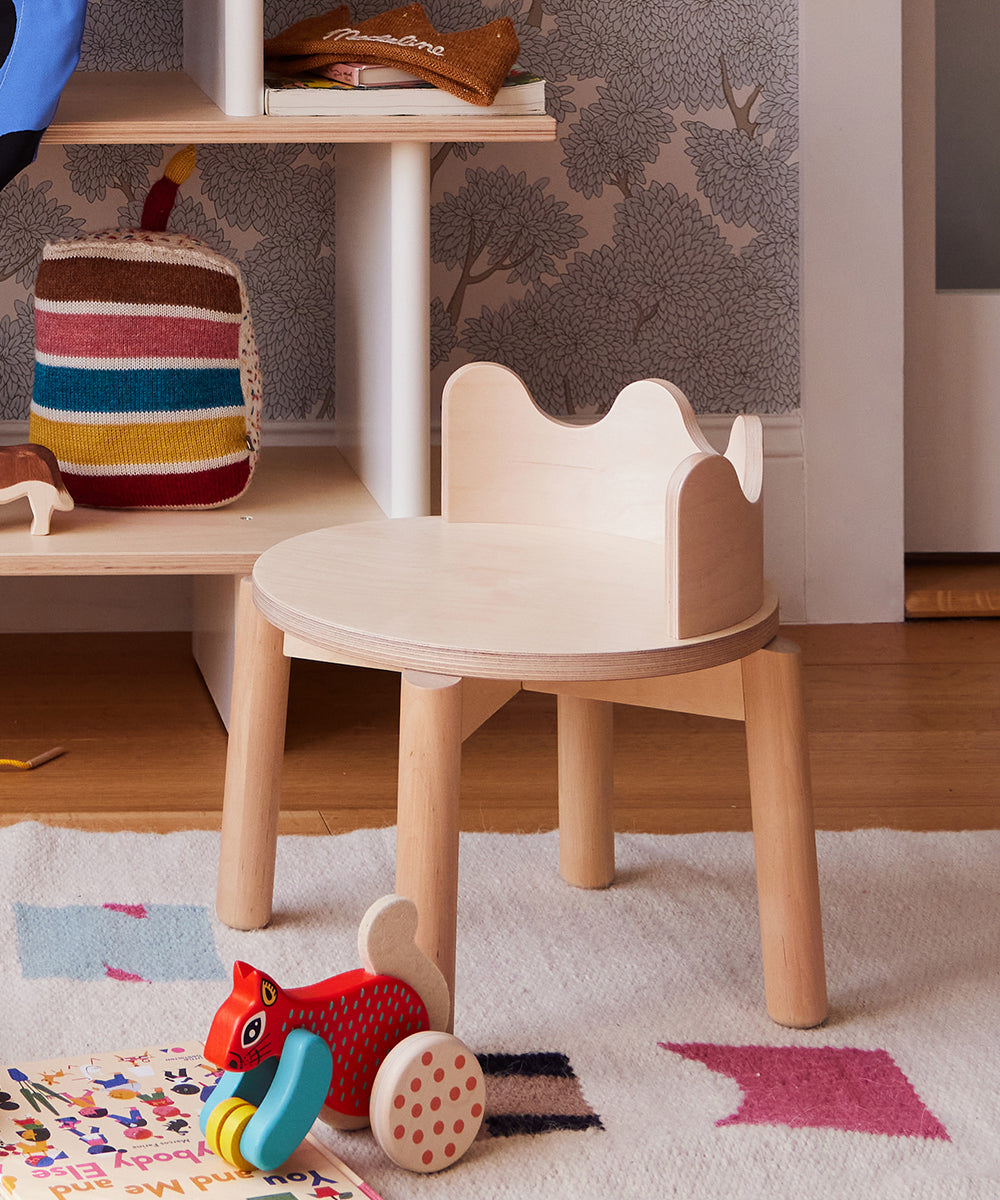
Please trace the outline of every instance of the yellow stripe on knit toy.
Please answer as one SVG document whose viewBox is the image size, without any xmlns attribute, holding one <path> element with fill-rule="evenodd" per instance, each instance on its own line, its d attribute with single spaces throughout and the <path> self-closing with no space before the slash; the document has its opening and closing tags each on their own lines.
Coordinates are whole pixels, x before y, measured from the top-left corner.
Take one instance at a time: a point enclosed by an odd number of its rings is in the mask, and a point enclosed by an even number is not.
<svg viewBox="0 0 1000 1200">
<path fill-rule="evenodd" d="M 117 467 L 124 472 L 147 474 L 171 465 L 180 468 L 187 463 L 189 469 L 208 470 L 226 464 L 222 461 L 246 454 L 246 417 L 232 405 L 208 418 L 176 421 L 160 424 L 151 421 L 120 424 L 54 421 L 35 415 L 32 426 L 33 436 L 56 454 L 63 471 L 76 474 L 87 473 L 87 468 L 98 467 L 109 474 Z M 231 411 L 238 415 L 221 415 Z"/>
</svg>

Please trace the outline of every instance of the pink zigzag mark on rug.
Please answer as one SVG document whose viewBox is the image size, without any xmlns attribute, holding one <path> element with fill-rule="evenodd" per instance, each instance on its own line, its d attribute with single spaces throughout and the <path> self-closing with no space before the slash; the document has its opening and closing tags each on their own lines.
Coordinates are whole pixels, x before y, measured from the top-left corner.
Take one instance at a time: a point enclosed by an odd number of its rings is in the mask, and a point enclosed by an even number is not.
<svg viewBox="0 0 1000 1200">
<path fill-rule="evenodd" d="M 116 903 L 105 903 L 102 907 L 107 910 L 120 913 L 138 919 L 144 919 L 148 918 L 148 913 L 144 906 L 140 904 L 136 905 L 120 904 Z"/>
<path fill-rule="evenodd" d="M 840 1129 L 846 1131 L 951 1140 L 943 1125 L 931 1114 L 887 1051 L 825 1047 L 821 1048 L 659 1043 L 662 1047 L 734 1079 L 744 1093 L 738 1111 L 715 1122 L 719 1126 L 747 1124 Z"/>
<path fill-rule="evenodd" d="M 105 903 L 102 907 L 107 910 L 115 912 L 136 919 L 148 919 L 148 912 L 142 904 L 134 905 L 114 903 Z M 134 982 L 148 982 L 141 976 L 112 966 L 104 962 L 106 976 L 117 981 Z"/>
<path fill-rule="evenodd" d="M 106 977 L 119 981 L 132 982 L 149 982 L 139 975 L 112 966 L 107 963 L 104 963 Z"/>
</svg>

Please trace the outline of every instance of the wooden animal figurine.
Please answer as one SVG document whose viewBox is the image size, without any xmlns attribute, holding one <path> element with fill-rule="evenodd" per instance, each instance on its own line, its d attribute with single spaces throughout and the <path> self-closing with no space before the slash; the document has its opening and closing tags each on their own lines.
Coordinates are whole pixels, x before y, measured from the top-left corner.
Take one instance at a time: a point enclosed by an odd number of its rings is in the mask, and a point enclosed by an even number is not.
<svg viewBox="0 0 1000 1200">
<path fill-rule="evenodd" d="M 53 453 L 45 447 L 32 443 L 0 447 L 0 505 L 25 497 L 29 500 L 33 518 L 29 533 L 36 535 L 48 535 L 50 528 L 51 515 L 54 510 L 71 511 L 74 507 L 74 500 L 64 486 L 57 461 Z"/>
<path fill-rule="evenodd" d="M 451 993 L 440 970 L 413 943 L 418 914 L 411 900 L 389 895 L 367 911 L 357 938 L 363 967 L 300 989 L 283 990 L 270 976 L 242 962 L 235 963 L 233 992 L 215 1014 L 205 1047 L 205 1058 L 225 1072 L 202 1110 L 201 1127 L 211 1149 L 237 1168 L 272 1170 L 283 1164 L 319 1117 L 338 1129 L 357 1129 L 370 1124 L 378 1144 L 400 1167 L 423 1172 L 437 1171 L 458 1161 L 472 1143 L 483 1120 L 485 1087 L 479 1062 L 461 1041 L 443 1030 L 451 1010 Z"/>
</svg>

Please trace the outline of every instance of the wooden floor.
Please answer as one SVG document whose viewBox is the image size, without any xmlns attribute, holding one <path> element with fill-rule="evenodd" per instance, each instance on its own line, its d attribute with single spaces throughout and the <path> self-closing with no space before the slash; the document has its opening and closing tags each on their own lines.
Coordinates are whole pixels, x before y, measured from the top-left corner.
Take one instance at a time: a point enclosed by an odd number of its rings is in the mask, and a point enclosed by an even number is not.
<svg viewBox="0 0 1000 1200">
<path fill-rule="evenodd" d="M 227 739 L 181 634 L 0 635 L 6 680 L 0 692 L 0 757 L 26 759 L 60 743 L 68 753 L 31 771 L 0 770 L 0 824 L 31 818 L 88 828 L 218 828 Z M 815 802 L 818 827 L 830 829 L 882 826 L 918 830 L 1000 828 L 1000 622 L 992 620 L 927 620 L 895 625 L 801 627 L 784 631 L 803 647 Z M 283 832 L 324 833 L 393 822 L 398 682 L 391 674 L 297 662 L 293 668 L 283 795 Z M 663 833 L 747 829 L 749 820 L 744 743 L 741 723 L 619 707 L 616 714 L 618 828 Z M 463 828 L 511 831 L 553 828 L 555 821 L 555 723 L 553 698 L 522 693 L 466 743 L 463 780 Z"/>
</svg>

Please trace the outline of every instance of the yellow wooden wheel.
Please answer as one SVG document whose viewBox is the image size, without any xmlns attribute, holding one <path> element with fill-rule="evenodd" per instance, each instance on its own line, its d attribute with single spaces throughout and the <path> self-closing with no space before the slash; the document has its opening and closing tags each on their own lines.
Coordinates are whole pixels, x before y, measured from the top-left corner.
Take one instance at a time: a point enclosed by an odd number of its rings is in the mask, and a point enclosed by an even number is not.
<svg viewBox="0 0 1000 1200">
<path fill-rule="evenodd" d="M 257 1168 L 240 1153 L 240 1140 L 247 1125 L 258 1110 L 255 1106 L 237 1097 L 231 1097 L 218 1104 L 211 1112 L 206 1127 L 206 1142 L 211 1150 L 226 1161 L 240 1170 L 250 1171 Z"/>
</svg>

